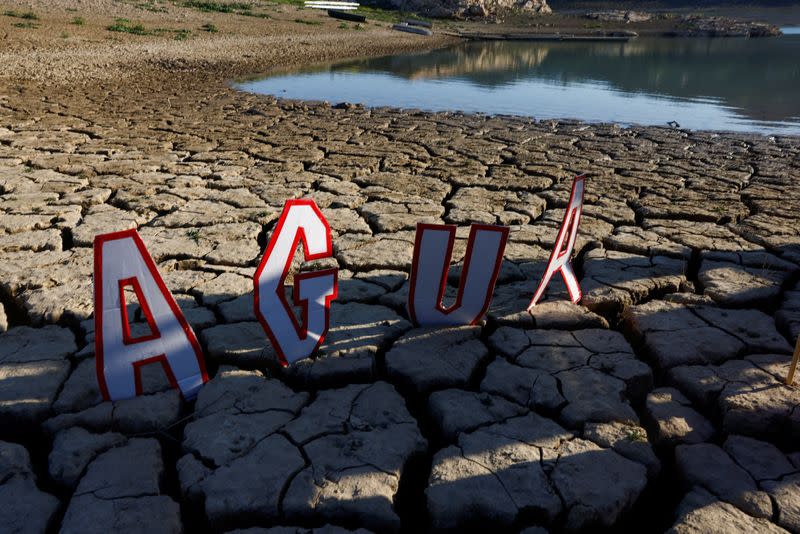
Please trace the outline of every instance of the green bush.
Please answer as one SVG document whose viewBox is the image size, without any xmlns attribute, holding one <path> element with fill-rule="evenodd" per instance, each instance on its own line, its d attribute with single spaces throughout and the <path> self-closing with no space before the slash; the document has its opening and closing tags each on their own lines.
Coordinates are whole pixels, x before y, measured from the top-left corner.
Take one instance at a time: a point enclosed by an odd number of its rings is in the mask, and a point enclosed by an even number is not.
<svg viewBox="0 0 800 534">
<path fill-rule="evenodd" d="M 225 3 L 210 1 L 190 0 L 184 3 L 184 6 L 194 8 L 204 12 L 233 13 L 237 11 L 248 11 L 252 8 L 251 4 L 239 2 Z"/>
</svg>

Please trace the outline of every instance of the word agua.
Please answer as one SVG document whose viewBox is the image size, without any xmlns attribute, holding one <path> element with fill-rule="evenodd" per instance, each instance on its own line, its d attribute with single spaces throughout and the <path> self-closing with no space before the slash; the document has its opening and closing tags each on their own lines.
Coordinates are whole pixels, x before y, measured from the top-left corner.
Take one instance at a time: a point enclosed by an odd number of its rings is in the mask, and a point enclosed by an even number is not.
<svg viewBox="0 0 800 534">
<path fill-rule="evenodd" d="M 100 390 L 106 400 L 120 400 L 141 394 L 141 367 L 160 362 L 173 388 L 179 389 L 184 398 L 192 398 L 208 379 L 202 351 L 196 337 L 158 271 L 138 232 L 133 229 L 96 236 L 94 243 L 94 300 L 96 368 Z M 298 244 L 302 242 L 304 259 L 308 261 L 331 257 L 333 252 L 330 226 L 312 199 L 287 201 L 254 277 L 254 312 L 283 365 L 308 357 L 319 348 L 329 328 L 330 306 L 338 292 L 338 268 L 301 273 L 294 276 L 293 301 L 301 310 L 301 322 L 297 319 L 285 297 L 284 286 Z M 407 308 L 412 321 L 419 326 L 476 324 L 487 311 L 499 272 L 509 231 L 509 227 L 477 224 L 471 226 L 457 297 L 447 309 L 442 303 L 456 234 L 456 226 L 419 223 L 417 227 L 410 278 Z M 544 274 L 528 308 L 534 307 L 554 274 L 560 271 L 573 302 L 580 301 L 581 291 L 570 262 L 583 206 L 584 176 L 574 179 L 569 203 Z M 145 336 L 132 337 L 125 297 L 126 289 L 134 292 L 150 331 Z"/>
</svg>

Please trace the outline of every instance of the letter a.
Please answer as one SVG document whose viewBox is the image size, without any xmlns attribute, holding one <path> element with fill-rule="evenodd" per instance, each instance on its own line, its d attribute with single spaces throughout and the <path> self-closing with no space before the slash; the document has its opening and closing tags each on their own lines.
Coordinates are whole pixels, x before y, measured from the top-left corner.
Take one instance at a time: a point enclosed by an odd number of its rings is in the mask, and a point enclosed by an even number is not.
<svg viewBox="0 0 800 534">
<path fill-rule="evenodd" d="M 134 229 L 96 236 L 94 241 L 95 337 L 96 370 L 100 389 L 105 400 L 122 400 L 141 394 L 141 366 L 157 362 L 161 364 L 172 386 L 179 389 L 184 398 L 191 399 L 208 379 L 200 346 L 195 335 L 163 281 L 138 232 Z M 141 310 L 150 328 L 150 334 L 134 338 L 131 334 L 125 297 L 126 288 L 132 289 L 137 296 Z"/>
<path fill-rule="evenodd" d="M 543 294 L 552 277 L 556 272 L 560 272 L 569 293 L 572 302 L 576 303 L 581 300 L 582 295 L 579 283 L 574 273 L 571 262 L 571 258 L 576 239 L 582 211 L 585 182 L 585 175 L 580 175 L 574 179 L 569 203 L 546 269 L 534 296 L 529 305 L 528 311 L 534 307 Z M 569 236 L 566 248 L 563 246 L 568 232 Z"/>
<path fill-rule="evenodd" d="M 255 293 L 254 307 L 256 315 L 279 356 L 280 361 L 284 366 L 314 353 L 323 341 L 328 330 L 330 302 L 336 298 L 338 291 L 337 268 L 294 275 L 293 298 L 295 306 L 302 306 L 302 327 L 298 322 L 284 295 L 284 281 L 289 271 L 297 245 L 302 240 L 305 261 L 332 257 L 332 247 L 330 227 L 314 201 L 309 199 L 287 200 L 267 248 L 254 277 Z"/>
<path fill-rule="evenodd" d="M 445 309 L 442 303 L 446 286 L 456 230 L 456 225 L 436 225 L 419 223 L 417 229 L 411 272 L 408 302 L 409 315 L 416 324 L 427 326 L 476 324 L 488 309 L 492 294 L 501 265 L 504 250 L 509 231 L 508 227 L 472 224 L 471 228 L 456 301 L 453 305 Z"/>
</svg>

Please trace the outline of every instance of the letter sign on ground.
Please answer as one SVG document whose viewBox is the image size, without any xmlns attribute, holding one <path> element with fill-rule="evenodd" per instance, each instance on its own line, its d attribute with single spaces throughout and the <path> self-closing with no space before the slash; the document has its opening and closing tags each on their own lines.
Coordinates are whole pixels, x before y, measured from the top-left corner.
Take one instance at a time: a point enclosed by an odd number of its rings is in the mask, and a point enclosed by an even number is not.
<svg viewBox="0 0 800 534">
<path fill-rule="evenodd" d="M 408 300 L 408 313 L 413 322 L 423 326 L 476 324 L 488 309 L 501 264 L 509 231 L 509 227 L 472 224 L 471 228 L 457 296 L 453 305 L 445 309 L 442 303 L 446 287 L 456 231 L 456 225 L 418 224 L 411 270 Z"/>
<path fill-rule="evenodd" d="M 179 389 L 184 398 L 192 398 L 208 379 L 201 349 L 196 337 L 164 283 L 153 261 L 136 230 L 132 229 L 98 236 L 94 240 L 95 328 L 95 346 L 97 378 L 104 400 L 115 400 L 130 398 L 142 393 L 141 370 L 143 365 L 161 363 L 172 386 Z M 134 292 L 150 333 L 137 337 L 132 336 L 125 293 Z"/>
<path fill-rule="evenodd" d="M 577 235 L 580 219 L 582 213 L 585 179 L 585 175 L 580 175 L 574 179 L 569 202 L 555 243 L 552 250 L 545 272 L 535 293 L 528 307 L 529 311 L 534 307 L 543 294 L 553 275 L 557 272 L 561 274 L 573 303 L 579 302 L 582 296 L 580 286 L 573 269 L 571 259 Z"/>
<path fill-rule="evenodd" d="M 96 236 L 94 246 L 95 319 L 97 376 L 101 392 L 107 401 L 134 397 L 142 392 L 141 366 L 157 363 L 161 364 L 172 386 L 179 389 L 185 398 L 191 398 L 208 379 L 199 342 L 158 272 L 137 231 L 133 229 Z M 293 304 L 301 309 L 299 322 L 286 297 L 285 285 L 298 245 L 302 243 L 304 261 L 333 257 L 330 226 L 313 199 L 287 200 L 254 277 L 254 311 L 282 364 L 286 365 L 313 354 L 323 342 L 329 328 L 331 303 L 338 295 L 338 268 L 295 274 L 292 294 Z M 477 224 L 471 225 L 457 296 L 449 308 L 443 304 L 457 228 L 453 225 L 418 224 L 409 283 L 408 312 L 413 322 L 423 326 L 476 324 L 487 311 L 500 269 L 509 232 L 509 227 Z M 578 176 L 574 180 L 568 205 L 544 274 L 528 308 L 533 308 L 542 296 L 553 275 L 560 271 L 573 302 L 581 300 L 581 290 L 570 261 L 573 252 L 582 211 L 585 176 Z M 145 323 L 137 323 L 137 329 L 147 326 L 147 333 L 135 337 L 132 332 L 126 295 L 137 297 Z"/>
<path fill-rule="evenodd" d="M 332 257 L 331 230 L 325 218 L 312 199 L 287 200 L 254 278 L 255 290 L 254 311 L 277 353 L 282 364 L 286 365 L 314 353 L 323 341 L 328 329 L 330 304 L 338 294 L 338 272 L 336 268 L 294 275 L 293 299 L 296 306 L 302 306 L 302 326 L 298 322 L 286 299 L 284 291 L 284 281 L 289 272 L 297 245 L 302 241 L 305 261 Z"/>
</svg>

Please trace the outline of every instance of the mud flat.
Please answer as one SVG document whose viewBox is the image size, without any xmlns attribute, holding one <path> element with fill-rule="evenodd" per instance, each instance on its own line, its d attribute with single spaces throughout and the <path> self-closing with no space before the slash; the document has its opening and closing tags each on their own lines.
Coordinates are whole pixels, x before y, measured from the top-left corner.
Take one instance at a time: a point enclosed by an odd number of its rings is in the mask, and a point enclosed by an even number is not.
<svg viewBox="0 0 800 534">
<path fill-rule="evenodd" d="M 1 55 L 11 68 L 0 81 L 0 331 L 0 522 L 19 532 L 200 531 L 260 527 L 265 532 L 421 531 L 482 529 L 532 532 L 652 526 L 652 530 L 771 532 L 800 530 L 800 391 L 783 385 L 794 339 L 800 334 L 800 184 L 800 139 L 615 126 L 282 101 L 236 92 L 225 85 L 225 76 L 261 71 L 289 60 L 386 52 L 383 26 L 338 36 L 332 23 L 313 33 L 289 10 L 272 18 L 282 36 L 205 36 L 178 42 L 171 37 L 122 35 L 120 43 L 102 43 L 105 22 L 87 20 L 87 42 L 69 45 L 12 37 Z M 129 402 L 102 402 L 94 374 L 91 268 L 93 235 L 136 226 L 202 344 L 212 377 L 195 402 L 186 404 L 157 372 L 144 375 L 145 395 Z M 252 274 L 286 198 L 314 197 L 334 230 L 335 259 L 300 268 L 340 267 L 340 288 L 328 337 L 317 358 L 283 370 L 252 312 Z M 486 325 L 429 331 L 412 327 L 404 310 L 415 225 L 419 222 L 501 223 L 513 228 Z M 576 264 L 585 294 L 580 306 L 569 304 L 557 282 L 531 314 L 523 311 L 547 260 L 575 172 L 590 173 Z M 224 24 L 224 16 L 180 10 L 141 17 L 185 17 L 193 24 Z M 390 43 L 393 48 L 431 46 L 411 36 Z M 466 248 L 462 231 L 453 254 L 459 262 Z"/>
</svg>

